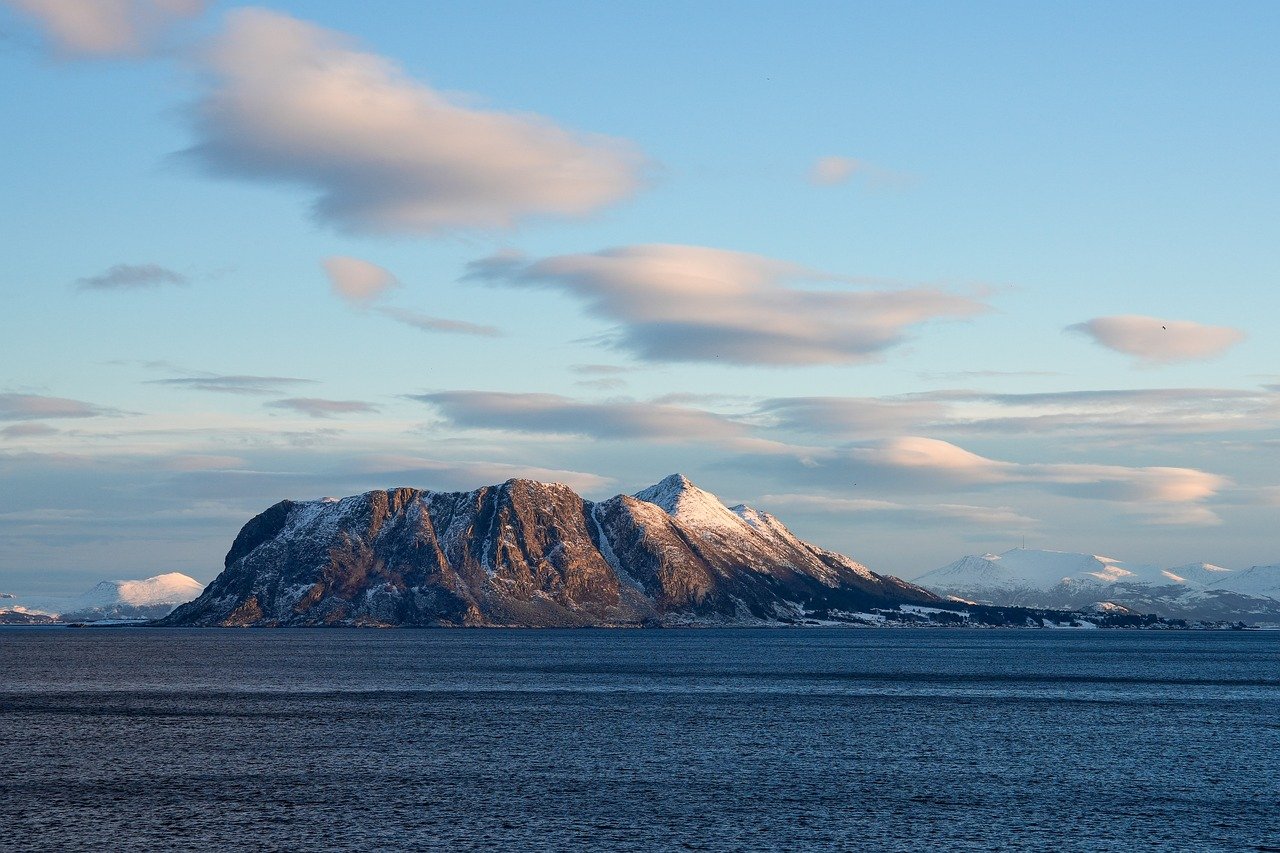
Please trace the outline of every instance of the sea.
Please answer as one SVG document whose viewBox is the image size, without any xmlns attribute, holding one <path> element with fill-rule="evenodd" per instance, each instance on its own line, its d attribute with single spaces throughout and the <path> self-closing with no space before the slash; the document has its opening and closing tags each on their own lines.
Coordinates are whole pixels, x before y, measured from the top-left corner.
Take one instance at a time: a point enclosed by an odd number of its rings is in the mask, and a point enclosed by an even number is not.
<svg viewBox="0 0 1280 853">
<path fill-rule="evenodd" d="M 485 630 L 10 628 L 0 630 L 0 849 L 7 851 L 249 850 L 776 851 L 1280 851 L 1280 632 L 1233 631 L 893 629 Z"/>
</svg>

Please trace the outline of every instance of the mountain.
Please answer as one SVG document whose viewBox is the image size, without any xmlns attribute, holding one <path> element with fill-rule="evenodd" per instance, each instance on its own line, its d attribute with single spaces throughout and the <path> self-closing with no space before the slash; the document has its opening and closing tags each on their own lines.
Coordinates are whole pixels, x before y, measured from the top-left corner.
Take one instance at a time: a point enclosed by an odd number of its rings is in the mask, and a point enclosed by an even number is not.
<svg viewBox="0 0 1280 853">
<path fill-rule="evenodd" d="M 167 615 L 176 607 L 198 597 L 205 587 L 193 578 L 179 572 L 171 572 L 139 580 L 102 580 L 90 590 L 71 601 L 61 615 L 63 621 L 90 621 L 102 619 L 154 619 Z"/>
<path fill-rule="evenodd" d="M 165 625 L 319 625 L 596 626 L 775 623 L 880 608 L 938 605 L 938 596 L 899 579 L 877 574 L 847 557 L 801 541 L 773 516 L 742 505 L 731 509 L 677 473 L 633 496 L 621 495 L 596 503 L 583 499 L 567 486 L 517 479 L 467 492 L 440 492 L 401 488 L 336 499 L 280 502 L 246 523 L 227 554 L 224 571 L 198 597 L 157 623 Z"/>
<path fill-rule="evenodd" d="M 1098 555 L 1013 548 L 1005 553 L 968 556 L 915 578 L 914 582 L 940 595 L 986 604 L 1077 610 L 1088 609 L 1102 602 L 1117 605 L 1132 611 L 1157 614 L 1165 618 L 1217 621 L 1280 622 L 1280 566 L 1260 566 L 1241 572 L 1208 563 L 1193 563 L 1170 568 L 1130 563 Z"/>
<path fill-rule="evenodd" d="M 184 573 L 172 572 L 140 580 L 103 580 L 86 592 L 76 597 L 33 600 L 29 603 L 15 597 L 11 606 L 0 611 L 0 616 L 13 622 L 19 621 L 19 614 L 46 617 L 38 621 L 82 622 L 105 620 L 150 620 L 166 616 L 176 607 L 198 597 L 204 586 Z"/>
</svg>

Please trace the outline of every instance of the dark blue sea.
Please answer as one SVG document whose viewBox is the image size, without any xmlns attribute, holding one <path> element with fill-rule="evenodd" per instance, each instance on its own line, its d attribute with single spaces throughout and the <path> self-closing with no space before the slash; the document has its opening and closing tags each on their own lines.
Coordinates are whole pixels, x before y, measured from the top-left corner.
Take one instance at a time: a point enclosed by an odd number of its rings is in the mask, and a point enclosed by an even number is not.
<svg viewBox="0 0 1280 853">
<path fill-rule="evenodd" d="M 0 850 L 709 850 L 1280 851 L 1280 632 L 881 630 L 176 630 L 169 629 L 0 629 Z"/>
</svg>

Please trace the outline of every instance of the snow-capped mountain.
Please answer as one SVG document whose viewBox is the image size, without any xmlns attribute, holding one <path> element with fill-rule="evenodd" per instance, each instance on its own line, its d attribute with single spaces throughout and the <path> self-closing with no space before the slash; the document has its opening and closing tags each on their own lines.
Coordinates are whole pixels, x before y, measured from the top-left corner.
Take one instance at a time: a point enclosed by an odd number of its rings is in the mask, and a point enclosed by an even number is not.
<svg viewBox="0 0 1280 853">
<path fill-rule="evenodd" d="M 90 590 L 70 602 L 68 609 L 61 614 L 65 620 L 106 619 L 153 619 L 166 615 L 179 605 L 189 602 L 201 594 L 205 587 L 193 578 L 178 572 L 171 572 L 139 580 L 108 580 L 100 582 Z"/>
<path fill-rule="evenodd" d="M 1280 622 L 1280 566 L 1260 566 L 1241 572 L 1208 563 L 1193 563 L 1170 568 L 1130 563 L 1099 555 L 1014 548 L 1001 554 L 971 555 L 919 576 L 912 581 L 943 596 L 990 604 L 1069 609 L 1085 609 L 1104 602 L 1165 617 L 1218 621 Z"/>
<path fill-rule="evenodd" d="M 1243 571 L 1231 573 L 1211 585 L 1215 589 L 1244 595 L 1269 597 L 1275 599 L 1280 599 L 1280 564 L 1255 566 Z"/>
<path fill-rule="evenodd" d="M 893 577 L 876 574 L 851 559 L 801 541 L 773 517 L 744 506 L 731 509 L 678 473 L 632 496 L 623 494 L 599 503 L 584 500 L 565 485 L 516 480 L 467 492 L 436 492 L 404 488 L 320 501 L 278 503 L 246 524 L 227 556 L 224 570 L 199 597 L 162 621 L 172 625 L 320 625 L 324 624 L 558 626 L 713 623 L 736 624 L 795 620 L 808 613 L 940 603 L 934 594 Z"/>
<path fill-rule="evenodd" d="M 204 586 L 194 579 L 182 573 L 172 572 L 144 579 L 118 580 L 104 580 L 79 596 L 68 598 L 49 598 L 26 600 L 16 597 L 2 609 L 15 614 L 27 614 L 53 617 L 63 622 L 94 621 L 108 619 L 148 620 L 165 616 L 178 606 L 194 599 L 202 592 Z"/>
</svg>

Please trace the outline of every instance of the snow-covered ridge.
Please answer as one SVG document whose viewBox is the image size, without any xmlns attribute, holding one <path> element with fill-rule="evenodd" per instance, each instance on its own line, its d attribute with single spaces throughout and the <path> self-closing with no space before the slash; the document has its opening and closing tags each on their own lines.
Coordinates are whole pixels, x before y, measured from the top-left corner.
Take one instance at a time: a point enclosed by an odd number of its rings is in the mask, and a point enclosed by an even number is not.
<svg viewBox="0 0 1280 853">
<path fill-rule="evenodd" d="M 1249 621 L 1280 621 L 1280 565 L 1255 567 L 1241 572 L 1210 563 L 1191 563 L 1165 568 L 1152 565 L 1130 563 L 1100 555 L 1024 549 L 1014 549 L 1001 554 L 971 555 L 917 577 L 913 581 L 939 594 L 994 604 L 1062 608 L 1084 608 L 1100 602 L 1116 603 L 1141 612 L 1153 612 L 1172 618 L 1228 619 L 1245 618 Z"/>
<path fill-rule="evenodd" d="M 205 587 L 193 578 L 177 571 L 142 579 L 121 579 L 101 581 L 83 594 L 73 597 L 16 598 L 11 602 L 6 602 L 2 609 L 73 619 L 113 618 L 128 619 L 133 618 L 144 619 L 157 618 L 166 614 L 176 607 L 198 597 Z"/>
<path fill-rule="evenodd" d="M 656 484 L 634 494 L 634 498 L 659 506 L 669 515 L 681 522 L 703 531 L 719 531 L 740 534 L 744 533 L 745 522 L 727 507 L 714 495 L 697 487 L 683 474 L 673 473 Z"/>
</svg>

